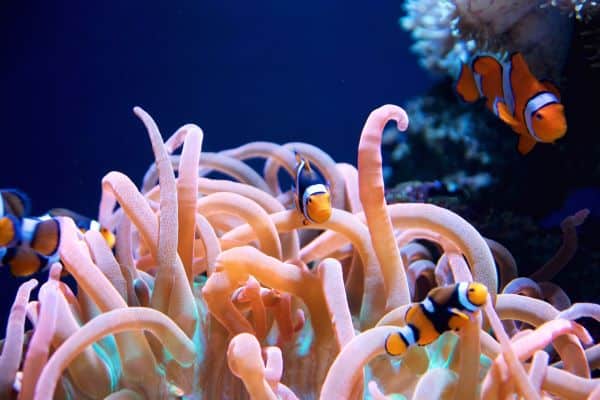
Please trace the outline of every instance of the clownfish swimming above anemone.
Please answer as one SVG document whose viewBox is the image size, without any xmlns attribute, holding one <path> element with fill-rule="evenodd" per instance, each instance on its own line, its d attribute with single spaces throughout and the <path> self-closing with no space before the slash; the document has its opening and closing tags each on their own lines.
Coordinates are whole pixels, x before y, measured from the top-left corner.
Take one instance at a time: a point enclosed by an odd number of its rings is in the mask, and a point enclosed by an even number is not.
<svg viewBox="0 0 600 400">
<path fill-rule="evenodd" d="M 473 282 L 461 282 L 451 285 L 432 289 L 422 302 L 411 305 L 406 312 L 405 319 L 406 325 L 401 327 L 395 332 L 389 335 L 385 341 L 385 351 L 392 356 L 399 356 L 405 353 L 410 346 L 416 345 L 426 345 L 434 341 L 443 333 L 447 331 L 459 331 L 469 320 L 469 316 L 485 304 L 488 294 L 487 287 L 481 283 Z"/>
<path fill-rule="evenodd" d="M 560 101 L 560 94 L 556 86 L 547 81 L 539 81 L 531 72 L 522 54 L 517 52 L 513 54 L 508 62 L 501 63 L 495 58 L 488 55 L 475 57 L 469 65 L 463 63 L 456 87 L 456 91 L 465 102 L 473 102 L 485 97 L 487 108 L 513 129 L 519 136 L 518 151 L 524 155 L 529 153 L 538 142 L 545 143 L 552 143 L 566 134 L 567 124 L 564 112 L 564 107 Z"/>
<path fill-rule="evenodd" d="M 59 261 L 58 251 L 60 240 L 60 225 L 56 217 L 71 217 L 82 232 L 89 230 L 98 230 L 110 248 L 114 248 L 115 240 L 114 234 L 102 226 L 96 221 L 66 209 L 52 209 L 46 214 L 39 217 L 29 217 L 30 201 L 27 195 L 15 189 L 1 189 L 0 194 L 0 266 L 8 266 L 14 276 L 22 277 L 31 275 Z"/>
<path fill-rule="evenodd" d="M 324 223 L 331 217 L 332 211 L 331 196 L 328 184 L 320 172 L 313 168 L 308 160 L 295 153 L 297 163 L 296 168 L 295 184 L 292 189 L 297 210 L 301 212 L 305 218 L 304 223 L 305 225 L 311 222 L 316 223 Z"/>
</svg>

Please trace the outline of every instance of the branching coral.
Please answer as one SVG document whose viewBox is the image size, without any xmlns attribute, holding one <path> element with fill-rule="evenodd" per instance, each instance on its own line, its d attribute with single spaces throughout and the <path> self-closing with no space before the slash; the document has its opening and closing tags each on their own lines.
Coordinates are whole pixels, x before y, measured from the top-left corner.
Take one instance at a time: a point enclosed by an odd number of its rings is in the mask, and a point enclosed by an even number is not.
<svg viewBox="0 0 600 400">
<path fill-rule="evenodd" d="M 600 365 L 598 346 L 593 346 L 588 332 L 573 319 L 590 316 L 598 319 L 598 304 L 571 304 L 558 287 L 545 282 L 572 256 L 574 228 L 586 215 L 578 214 L 564 223 L 566 242 L 564 252 L 531 278 L 518 278 L 515 261 L 501 244 L 485 239 L 459 215 L 431 204 L 389 204 L 385 202 L 380 150 L 382 130 L 390 118 L 405 130 L 409 119 L 401 108 L 389 104 L 370 113 L 360 138 L 358 167 L 336 163 L 321 150 L 303 143 L 276 144 L 256 142 L 218 153 L 201 152 L 203 133 L 196 125 L 185 125 L 164 143 L 153 118 L 139 108 L 134 109 L 148 130 L 156 162 L 147 172 L 141 192 L 126 175 L 112 171 L 103 178 L 99 220 L 117 232 L 115 254 L 95 232 L 81 234 L 69 218 L 61 218 L 60 264 L 53 265 L 36 301 L 27 302 L 35 280 L 22 284 L 12 309 L 0 362 L 0 386 L 3 396 L 38 400 L 56 398 L 160 399 L 164 398 L 347 399 L 366 397 L 383 400 L 397 393 L 411 398 L 503 398 L 515 393 L 528 399 L 552 396 L 573 399 L 597 396 L 599 384 L 589 373 Z M 420 300 L 435 286 L 474 280 L 486 285 L 490 294 L 484 315 L 478 312 L 458 334 L 447 332 L 428 347 L 410 347 L 400 361 L 384 356 L 383 340 L 404 323 L 404 313 L 410 302 Z M 281 190 L 278 169 L 293 173 L 293 149 L 300 152 L 331 181 L 334 209 L 329 221 L 305 226 L 301 213 L 289 207 L 290 194 Z M 265 159 L 264 177 L 247 166 L 244 160 L 257 157 Z M 77 283 L 76 295 L 60 279 L 63 265 Z M 211 170 L 223 171 L 238 182 L 205 178 Z M 26 314 L 35 328 L 23 333 Z M 427 248 L 415 240 L 427 240 L 433 247 Z M 494 337 L 481 328 L 491 325 Z M 552 343 L 557 354 L 546 347 Z"/>
</svg>

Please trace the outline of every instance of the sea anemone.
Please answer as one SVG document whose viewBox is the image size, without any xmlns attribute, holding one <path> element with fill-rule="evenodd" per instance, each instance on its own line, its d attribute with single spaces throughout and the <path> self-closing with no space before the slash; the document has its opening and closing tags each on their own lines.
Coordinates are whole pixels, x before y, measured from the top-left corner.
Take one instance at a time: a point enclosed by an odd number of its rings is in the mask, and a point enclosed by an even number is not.
<svg viewBox="0 0 600 400">
<path fill-rule="evenodd" d="M 387 121 L 395 120 L 400 131 L 407 129 L 408 117 L 401 108 L 389 104 L 372 111 L 364 125 L 359 144 L 358 167 L 334 162 L 324 151 L 304 143 L 274 144 L 260 141 L 217 153 L 202 152 L 203 131 L 194 124 L 184 125 L 164 143 L 153 119 L 139 107 L 134 110 L 148 130 L 156 162 L 147 173 L 140 191 L 126 175 L 110 171 L 102 181 L 99 221 L 117 233 L 114 255 L 96 231 L 82 234 L 69 218 L 61 218 L 60 262 L 53 265 L 36 301 L 27 301 L 37 282 L 32 279 L 21 286 L 12 309 L 0 361 L 1 398 L 38 399 L 161 399 L 165 398 L 210 399 L 349 399 L 358 398 L 391 399 L 396 394 L 415 399 L 452 398 L 503 398 L 515 393 L 528 399 L 553 396 L 572 400 L 600 396 L 599 381 L 590 377 L 590 370 L 599 367 L 599 350 L 588 333 L 575 319 L 600 316 L 598 304 L 571 304 L 557 285 L 546 283 L 565 262 L 560 258 L 532 277 L 518 279 L 515 261 L 501 244 L 485 239 L 459 215 L 431 204 L 389 204 L 385 203 L 380 150 L 382 132 Z M 413 347 L 399 360 L 384 355 L 384 338 L 404 323 L 404 311 L 411 302 L 419 300 L 433 287 L 473 280 L 485 285 L 490 295 L 484 313 L 476 312 L 468 325 L 457 334 L 448 332 L 428 347 Z M 330 219 L 322 224 L 305 224 L 302 215 L 291 207 L 292 193 L 280 190 L 279 169 L 294 174 L 294 150 L 300 153 L 322 172 L 330 184 L 334 209 Z M 266 159 L 263 175 L 256 172 L 243 161 L 258 157 Z M 63 267 L 77 281 L 76 293 L 60 279 Z M 231 181 L 205 177 L 212 170 L 233 177 Z M 571 227 L 584 221 L 585 210 L 568 220 Z M 24 333 L 25 315 L 34 329 Z M 182 145 L 181 155 L 172 154 Z"/>
<path fill-rule="evenodd" d="M 495 1 L 483 0 L 407 0 L 403 3 L 406 14 L 400 20 L 401 26 L 406 30 L 411 32 L 415 41 L 412 50 L 419 55 L 421 65 L 432 73 L 449 75 L 453 78 L 457 78 L 462 62 L 468 62 L 475 54 L 490 53 L 505 61 L 511 52 L 519 51 L 523 53 L 532 71 L 540 78 L 552 79 L 558 83 L 569 47 L 572 28 L 572 19 L 567 11 L 597 6 L 588 5 L 589 1 L 578 1 L 573 4 L 569 0 L 548 2 L 537 0 L 499 0 Z"/>
</svg>

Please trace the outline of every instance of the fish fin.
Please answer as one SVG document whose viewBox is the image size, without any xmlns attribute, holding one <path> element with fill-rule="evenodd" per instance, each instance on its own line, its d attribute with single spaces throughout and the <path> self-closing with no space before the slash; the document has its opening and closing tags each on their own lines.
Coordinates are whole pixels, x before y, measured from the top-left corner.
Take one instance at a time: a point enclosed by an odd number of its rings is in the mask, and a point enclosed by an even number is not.
<svg viewBox="0 0 600 400">
<path fill-rule="evenodd" d="M 62 216 L 67 217 L 69 217 L 76 221 L 86 219 L 90 219 L 80 214 L 68 209 L 64 208 L 53 208 L 48 211 L 48 215 L 52 217 Z"/>
<path fill-rule="evenodd" d="M 408 347 L 407 343 L 405 341 L 403 334 L 403 330 L 401 329 L 396 332 L 389 334 L 386 338 L 384 343 L 384 347 L 387 354 L 391 356 L 399 356 L 403 354 L 407 351 Z"/>
<path fill-rule="evenodd" d="M 480 97 L 479 91 L 478 91 L 473 72 L 468 65 L 463 63 L 460 74 L 455 87 L 456 92 L 460 96 L 463 101 L 471 103 L 477 101 Z"/>
<path fill-rule="evenodd" d="M 9 249 L 3 259 L 3 264 L 10 266 L 11 274 L 17 277 L 23 277 L 32 275 L 36 273 L 47 265 L 47 259 L 34 251 L 33 249 L 23 246 L 12 248 Z"/>
<path fill-rule="evenodd" d="M 463 316 L 459 316 L 458 314 L 454 314 L 449 318 L 448 323 L 448 327 L 453 331 L 458 331 L 464 327 L 467 323 L 469 319 L 467 318 L 463 318 Z"/>
<path fill-rule="evenodd" d="M 12 215 L 6 215 L 0 219 L 0 247 L 11 247 L 16 245 L 20 239 L 20 224 L 16 217 Z"/>
<path fill-rule="evenodd" d="M 521 52 L 517 52 L 512 54 L 510 60 L 512 68 L 511 69 L 511 83 L 516 96 L 520 95 L 517 93 L 528 93 L 527 91 L 533 81 L 538 81 L 533 74 L 532 74 L 524 57 Z"/>
<path fill-rule="evenodd" d="M 299 153 L 295 150 L 293 150 L 293 151 L 297 165 L 298 163 L 299 165 L 302 160 L 302 158 Z"/>
<path fill-rule="evenodd" d="M 513 116 L 510 112 L 506 103 L 497 99 L 495 102 L 495 105 L 498 117 L 505 123 L 511 127 L 515 132 L 520 133 L 520 129 L 519 128 L 520 124 Z"/>
<path fill-rule="evenodd" d="M 519 141 L 518 144 L 518 151 L 523 155 L 525 155 L 531 151 L 537 142 L 534 139 L 527 135 L 520 135 Z"/>
<path fill-rule="evenodd" d="M 72 219 L 77 227 L 81 229 L 81 228 L 86 230 L 89 229 L 92 221 L 92 219 L 83 215 L 68 209 L 64 208 L 54 208 L 49 210 L 47 214 L 51 217 L 68 217 Z"/>
<path fill-rule="evenodd" d="M 0 194 L 2 199 L 8 207 L 10 213 L 14 215 L 19 218 L 29 215 L 31 207 L 31 202 L 29 196 L 23 192 L 17 189 L 1 189 Z"/>
<path fill-rule="evenodd" d="M 58 249 L 60 238 L 60 227 L 58 222 L 56 219 L 53 218 L 38 222 L 33 233 L 30 245 L 32 249 L 41 254 L 47 256 L 55 253 Z"/>
<path fill-rule="evenodd" d="M 469 317 L 463 312 L 456 308 L 450 308 L 449 311 L 454 315 L 462 319 L 469 320 Z"/>
<path fill-rule="evenodd" d="M 483 77 L 488 76 L 496 71 L 501 70 L 501 65 L 498 60 L 491 56 L 479 56 L 474 59 L 472 63 L 473 72 L 478 74 Z"/>
<path fill-rule="evenodd" d="M 312 173 L 312 169 L 310 161 L 308 159 L 304 159 L 306 168 L 307 168 L 307 172 Z"/>
<path fill-rule="evenodd" d="M 542 85 L 550 92 L 556 96 L 559 101 L 561 101 L 561 98 L 560 91 L 556 85 L 552 82 L 548 80 L 541 80 Z"/>
</svg>

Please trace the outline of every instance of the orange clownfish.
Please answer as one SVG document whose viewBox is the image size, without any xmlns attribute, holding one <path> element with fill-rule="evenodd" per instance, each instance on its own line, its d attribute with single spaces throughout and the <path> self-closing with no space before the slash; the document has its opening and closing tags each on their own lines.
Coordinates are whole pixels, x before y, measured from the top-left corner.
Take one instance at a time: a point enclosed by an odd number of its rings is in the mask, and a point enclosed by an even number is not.
<svg viewBox="0 0 600 400">
<path fill-rule="evenodd" d="M 292 189 L 294 193 L 294 198 L 297 209 L 304 215 L 305 219 L 304 224 L 311 222 L 316 223 L 324 223 L 329 219 L 332 213 L 331 197 L 329 187 L 324 177 L 317 170 L 312 168 L 309 161 L 303 158 L 296 153 L 296 159 L 297 163 L 296 168 L 295 186 Z"/>
<path fill-rule="evenodd" d="M 488 294 L 487 287 L 481 283 L 473 282 L 461 282 L 451 285 L 432 289 L 422 302 L 411 305 L 406 312 L 405 319 L 406 325 L 401 327 L 386 338 L 384 346 L 387 353 L 392 356 L 398 356 L 404 354 L 411 345 L 426 345 L 434 341 L 443 333 L 447 331 L 456 331 L 465 326 L 470 314 L 476 311 L 485 304 Z"/>
<path fill-rule="evenodd" d="M 487 107 L 519 135 L 518 150 L 523 155 L 531 151 L 537 142 L 552 143 L 566 134 L 567 126 L 564 107 L 560 102 L 560 93 L 554 85 L 546 81 L 541 82 L 534 77 L 521 53 L 516 52 L 512 55 L 509 62 L 501 63 L 495 58 L 491 56 L 477 56 L 469 65 L 463 64 L 456 86 L 456 91 L 463 100 L 469 102 L 474 102 L 481 98 L 485 98 Z"/>
<path fill-rule="evenodd" d="M 115 243 L 115 238 L 113 233 L 103 227 L 96 221 L 65 209 L 54 209 L 41 217 L 28 217 L 30 200 L 25 194 L 16 190 L 0 190 L 0 265 L 8 266 L 14 276 L 28 276 L 48 267 L 53 263 L 59 261 L 58 251 L 60 239 L 60 225 L 56 217 L 61 216 L 71 217 L 82 232 L 89 230 L 98 230 L 112 249 Z"/>
</svg>

